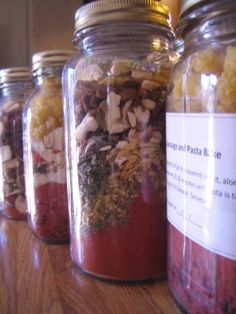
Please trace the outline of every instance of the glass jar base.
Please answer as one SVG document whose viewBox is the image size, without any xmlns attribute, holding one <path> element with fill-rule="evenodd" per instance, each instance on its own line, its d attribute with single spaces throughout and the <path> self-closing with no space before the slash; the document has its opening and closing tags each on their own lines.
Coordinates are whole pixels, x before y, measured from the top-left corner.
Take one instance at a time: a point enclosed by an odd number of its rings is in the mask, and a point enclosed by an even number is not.
<svg viewBox="0 0 236 314">
<path fill-rule="evenodd" d="M 28 214 L 19 212 L 14 208 L 6 207 L 5 205 L 1 205 L 0 208 L 0 214 L 5 218 L 15 220 L 27 220 L 27 215 Z"/>
<path fill-rule="evenodd" d="M 174 291 L 174 289 L 170 286 L 172 285 L 168 284 L 169 289 L 177 304 L 183 314 L 188 314 L 192 313 L 186 310 L 186 309 L 180 301 L 179 297 L 177 295 Z"/>
<path fill-rule="evenodd" d="M 122 283 L 134 283 L 138 282 L 141 283 L 143 282 L 144 283 L 156 281 L 161 281 L 166 280 L 167 276 L 165 274 L 161 275 L 155 275 L 135 277 L 120 277 L 109 275 L 107 275 L 96 273 L 92 271 L 87 270 L 79 265 L 73 261 L 74 264 L 78 270 L 87 275 L 91 277 L 99 280 L 115 282 Z"/>
<path fill-rule="evenodd" d="M 54 245 L 59 244 L 69 244 L 69 238 L 61 240 L 56 240 L 55 238 L 55 240 L 43 237 L 39 235 L 33 230 L 34 231 L 32 231 L 35 236 L 40 240 L 47 244 L 53 244 L 51 245 L 56 244 Z"/>
</svg>

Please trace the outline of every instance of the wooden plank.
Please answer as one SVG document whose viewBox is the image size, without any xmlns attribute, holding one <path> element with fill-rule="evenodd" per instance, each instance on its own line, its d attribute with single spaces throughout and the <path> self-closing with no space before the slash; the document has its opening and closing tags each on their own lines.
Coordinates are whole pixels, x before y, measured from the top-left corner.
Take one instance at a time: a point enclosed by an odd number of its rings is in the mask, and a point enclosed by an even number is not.
<svg viewBox="0 0 236 314">
<path fill-rule="evenodd" d="M 84 274 L 71 262 L 69 254 L 69 245 L 49 245 L 45 244 L 33 235 L 26 222 L 22 222 L 7 220 L 0 218 L 0 314 L 7 314 L 94 314 L 127 314 L 133 313 L 138 314 L 150 314 L 155 313 L 172 314 L 181 313 L 169 292 L 166 281 L 159 282 L 151 281 L 148 283 L 139 283 L 125 284 L 101 281 Z"/>
</svg>

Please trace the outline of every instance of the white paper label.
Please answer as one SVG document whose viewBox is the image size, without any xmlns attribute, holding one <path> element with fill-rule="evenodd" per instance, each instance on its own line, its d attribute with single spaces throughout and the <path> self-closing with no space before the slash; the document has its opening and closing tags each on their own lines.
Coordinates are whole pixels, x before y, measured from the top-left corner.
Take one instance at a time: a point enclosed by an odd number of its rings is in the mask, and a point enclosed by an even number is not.
<svg viewBox="0 0 236 314">
<path fill-rule="evenodd" d="M 231 259 L 236 260 L 236 138 L 236 114 L 197 114 L 167 113 L 167 190 L 168 220 L 182 233 L 199 244 L 216 253 Z"/>
</svg>

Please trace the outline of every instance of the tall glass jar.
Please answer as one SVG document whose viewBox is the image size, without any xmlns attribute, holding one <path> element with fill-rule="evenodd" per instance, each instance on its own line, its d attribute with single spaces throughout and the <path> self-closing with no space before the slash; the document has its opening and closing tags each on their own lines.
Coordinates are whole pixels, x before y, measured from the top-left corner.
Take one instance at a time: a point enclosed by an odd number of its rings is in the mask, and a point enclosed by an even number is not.
<svg viewBox="0 0 236 314">
<path fill-rule="evenodd" d="M 26 190 L 28 209 L 28 220 L 31 227 L 35 234 L 41 239 L 47 242 L 59 243 L 68 241 L 69 237 L 68 222 L 68 211 L 65 160 L 64 143 L 64 131 L 63 112 L 61 82 L 61 75 L 64 64 L 72 55 L 71 51 L 58 50 L 38 53 L 33 56 L 33 73 L 36 83 L 36 87 L 25 108 L 24 113 L 24 159 L 26 171 Z"/>
<path fill-rule="evenodd" d="M 67 149 L 67 165 L 71 236 L 71 258 L 83 271 L 100 277 L 118 280 L 138 280 L 154 277 L 162 277 L 166 275 L 166 206 L 165 169 L 165 111 L 168 79 L 173 55 L 169 52 L 169 40 L 174 37 L 170 26 L 168 9 L 155 1 L 113 0 L 105 0 L 86 5 L 77 11 L 74 44 L 80 51 L 80 56 L 68 63 L 64 70 L 63 79 L 64 84 Z"/>
<path fill-rule="evenodd" d="M 31 72 L 29 68 L 19 67 L 15 68 L 2 69 L 0 72 L 0 87 L 1 91 L 0 102 L 0 213 L 9 218 L 18 219 L 26 219 L 25 185 L 24 178 L 23 153 L 22 136 L 22 116 L 23 106 L 26 99 L 32 91 L 33 87 L 33 84 Z"/>
<path fill-rule="evenodd" d="M 236 314 L 236 166 L 236 147 L 235 143 L 236 125 L 236 2 L 227 0 L 203 1 L 194 1 L 185 1 L 177 31 L 182 35 L 185 41 L 185 52 L 181 62 L 176 66 L 173 72 L 167 119 L 167 192 L 169 231 L 169 283 L 171 290 L 179 303 L 188 313 Z"/>
</svg>

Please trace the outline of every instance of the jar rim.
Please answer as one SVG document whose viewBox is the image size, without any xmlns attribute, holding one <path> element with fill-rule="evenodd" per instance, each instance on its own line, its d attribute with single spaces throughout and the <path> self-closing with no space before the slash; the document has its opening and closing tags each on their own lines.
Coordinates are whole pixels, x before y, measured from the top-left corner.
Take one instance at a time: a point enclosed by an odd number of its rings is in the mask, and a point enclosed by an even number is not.
<svg viewBox="0 0 236 314">
<path fill-rule="evenodd" d="M 183 15 L 183 14 L 194 6 L 201 3 L 202 2 L 206 1 L 204 0 L 181 0 L 180 11 L 180 16 Z"/>
<path fill-rule="evenodd" d="M 198 0 L 194 5 L 190 7 L 185 11 L 181 13 L 180 19 L 176 27 L 176 36 L 179 38 L 184 38 L 194 31 L 196 35 L 198 32 L 202 34 L 205 40 L 210 39 L 208 35 L 204 37 L 204 32 L 213 31 L 209 29 L 214 27 L 214 21 L 222 19 L 222 20 L 227 16 L 233 13 L 236 8 L 236 1 L 228 0 L 216 0 L 213 2 L 210 0 Z M 222 35 L 226 31 L 226 27 L 222 28 L 221 26 L 222 30 Z"/>
<path fill-rule="evenodd" d="M 2 85 L 6 83 L 18 81 L 27 80 L 32 80 L 32 75 L 31 71 L 29 67 L 14 67 L 10 68 L 5 68 L 0 70 L 0 85 Z"/>
<path fill-rule="evenodd" d="M 75 53 L 75 51 L 71 50 L 62 49 L 60 50 L 50 50 L 38 52 L 33 55 L 32 60 L 32 71 L 34 72 L 43 67 L 56 66 L 65 64 L 65 62 L 69 60 Z"/>
<path fill-rule="evenodd" d="M 99 0 L 101 1 L 96 1 L 83 6 L 76 11 L 75 16 L 75 34 L 80 31 L 88 27 L 104 24 L 111 22 L 140 22 L 157 23 L 161 24 L 165 26 L 171 31 L 171 20 L 170 13 L 168 7 L 164 5 L 159 2 L 161 0 Z"/>
</svg>

